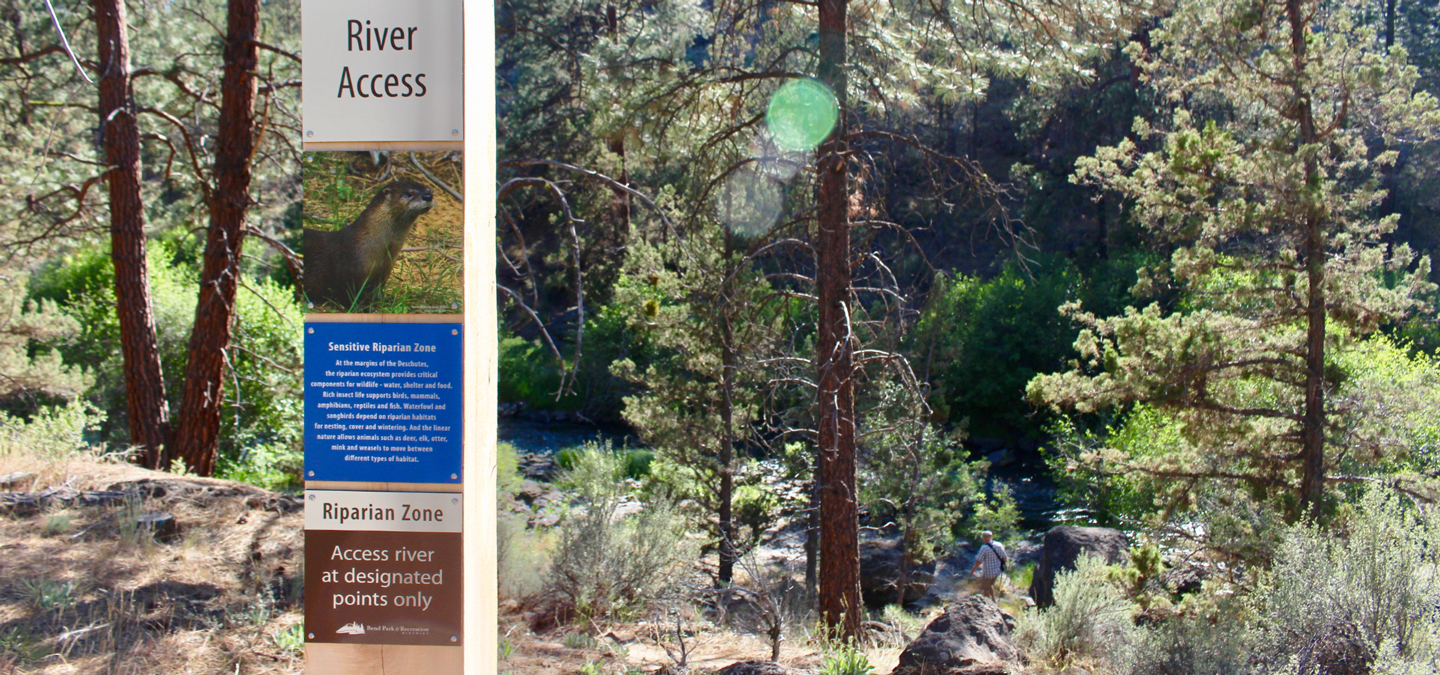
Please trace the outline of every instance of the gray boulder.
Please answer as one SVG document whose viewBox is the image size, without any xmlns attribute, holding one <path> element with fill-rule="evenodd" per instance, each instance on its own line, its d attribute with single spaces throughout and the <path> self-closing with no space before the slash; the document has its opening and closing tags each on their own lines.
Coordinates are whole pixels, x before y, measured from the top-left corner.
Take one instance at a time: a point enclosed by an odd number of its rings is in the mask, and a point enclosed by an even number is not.
<svg viewBox="0 0 1440 675">
<path fill-rule="evenodd" d="M 1055 575 L 1061 571 L 1074 569 L 1080 556 L 1087 553 L 1100 558 L 1110 564 L 1124 563 L 1127 559 L 1128 539 L 1124 533 L 1110 528 L 1059 526 L 1051 529 L 1045 535 L 1039 562 L 1034 572 L 1029 594 L 1039 607 L 1053 606 L 1053 586 Z"/>
<path fill-rule="evenodd" d="M 791 675 L 797 672 L 790 668 L 774 662 L 753 660 L 737 662 L 716 671 L 716 675 Z"/>
<path fill-rule="evenodd" d="M 1359 627 L 1349 621 L 1327 627 L 1300 649 L 1298 675 L 1370 675 L 1376 656 L 1371 646 L 1362 636 Z"/>
<path fill-rule="evenodd" d="M 1016 460 L 1014 453 L 1008 448 L 1001 449 L 987 454 L 985 458 L 990 462 L 992 467 L 1001 467 L 1013 464 Z"/>
<path fill-rule="evenodd" d="M 1010 569 L 1014 569 L 1031 564 L 1038 564 L 1043 552 L 1043 545 L 1039 537 L 1023 540 L 1006 549 Z"/>
<path fill-rule="evenodd" d="M 898 586 L 902 553 L 899 539 L 889 540 L 873 540 L 860 543 L 860 578 L 863 602 L 870 607 L 881 607 L 891 604 L 903 604 L 917 601 L 926 594 L 934 580 L 935 562 L 918 565 L 912 564 L 908 574 L 908 580 L 903 602 L 899 599 Z"/>
<path fill-rule="evenodd" d="M 1160 576 L 1160 583 L 1168 591 L 1179 594 L 1198 592 L 1202 587 L 1203 582 L 1213 576 L 1208 567 L 1195 563 L 1190 563 L 1164 571 Z"/>
<path fill-rule="evenodd" d="M 947 607 L 945 613 L 934 619 L 916 639 L 907 646 L 900 656 L 892 675 L 937 675 L 998 664 L 1007 661 L 1019 661 L 1021 654 L 1010 638 L 1015 619 L 1005 613 L 993 602 L 979 595 L 971 595 L 961 602 Z"/>
</svg>

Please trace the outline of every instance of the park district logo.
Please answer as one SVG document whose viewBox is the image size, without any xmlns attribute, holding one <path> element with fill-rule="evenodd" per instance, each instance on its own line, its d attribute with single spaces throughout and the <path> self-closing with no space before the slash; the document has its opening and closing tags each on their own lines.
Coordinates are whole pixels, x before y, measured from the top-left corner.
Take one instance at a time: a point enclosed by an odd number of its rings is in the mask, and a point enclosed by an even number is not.
<svg viewBox="0 0 1440 675">
<path fill-rule="evenodd" d="M 432 630 L 427 627 L 393 626 L 388 625 L 369 626 L 369 631 L 378 632 L 388 632 L 411 636 L 428 635 Z M 367 635 L 367 628 L 362 622 L 356 621 L 344 625 L 336 630 L 336 634 L 351 635 Z"/>
</svg>

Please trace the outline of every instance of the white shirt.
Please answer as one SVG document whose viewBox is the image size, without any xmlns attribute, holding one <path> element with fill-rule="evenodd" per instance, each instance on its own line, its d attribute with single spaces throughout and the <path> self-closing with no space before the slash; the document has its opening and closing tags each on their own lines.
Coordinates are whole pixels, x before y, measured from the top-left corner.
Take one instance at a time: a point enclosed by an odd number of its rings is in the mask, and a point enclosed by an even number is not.
<svg viewBox="0 0 1440 675">
<path fill-rule="evenodd" d="M 1002 573 L 1001 564 L 1002 557 L 1006 556 L 1003 546 L 998 542 L 993 541 L 988 544 L 982 544 L 977 557 L 981 567 L 981 577 L 987 579 L 992 579 L 997 577 Z"/>
</svg>

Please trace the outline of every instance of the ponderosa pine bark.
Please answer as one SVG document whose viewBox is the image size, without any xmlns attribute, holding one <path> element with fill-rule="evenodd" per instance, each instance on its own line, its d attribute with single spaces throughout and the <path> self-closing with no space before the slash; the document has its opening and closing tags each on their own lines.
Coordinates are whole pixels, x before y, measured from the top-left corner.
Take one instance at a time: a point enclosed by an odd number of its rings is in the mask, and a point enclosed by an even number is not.
<svg viewBox="0 0 1440 675">
<path fill-rule="evenodd" d="M 1301 489 L 1302 508 L 1318 519 L 1320 515 L 1325 479 L 1325 337 L 1327 309 L 1325 268 L 1326 264 L 1325 225 L 1321 211 L 1324 206 L 1302 195 L 1301 214 L 1307 284 L 1304 418 L 1302 424 L 1302 468 Z M 1306 90 L 1309 83 L 1297 76 L 1292 81 L 1294 121 L 1299 125 L 1297 143 L 1301 148 L 1320 142 L 1314 118 L 1311 98 Z M 1286 0 L 1286 16 L 1289 22 L 1292 69 L 1298 74 L 1306 71 L 1308 22 L 1300 0 Z M 1312 153 L 1304 158 L 1305 185 L 1314 184 L 1321 179 L 1318 162 Z"/>
<path fill-rule="evenodd" d="M 209 195 L 210 218 L 194 324 L 191 336 L 182 405 L 173 444 L 175 455 L 183 460 L 190 471 L 202 476 L 213 475 L 217 458 L 226 352 L 231 341 L 246 213 L 250 204 L 251 158 L 255 149 L 254 110 L 258 58 L 257 37 L 260 17 L 258 0 L 229 0 L 221 106 L 215 164 L 215 187 Z"/>
<path fill-rule="evenodd" d="M 817 168 L 819 184 L 817 198 L 816 278 L 819 320 L 817 341 L 820 526 L 819 605 L 822 620 L 842 638 L 859 637 L 861 624 L 854 398 L 853 332 L 848 308 L 851 292 L 847 147 L 846 138 L 846 0 L 821 0 L 819 4 L 819 79 L 833 90 L 840 111 L 836 128 L 819 149 Z"/>
<path fill-rule="evenodd" d="M 140 142 L 132 89 L 126 12 L 123 0 L 94 0 L 97 38 L 100 139 L 107 158 L 112 260 L 114 268 L 117 311 L 125 381 L 130 442 L 141 451 L 141 462 L 148 468 L 161 468 L 169 424 L 149 281 L 141 190 Z"/>
</svg>

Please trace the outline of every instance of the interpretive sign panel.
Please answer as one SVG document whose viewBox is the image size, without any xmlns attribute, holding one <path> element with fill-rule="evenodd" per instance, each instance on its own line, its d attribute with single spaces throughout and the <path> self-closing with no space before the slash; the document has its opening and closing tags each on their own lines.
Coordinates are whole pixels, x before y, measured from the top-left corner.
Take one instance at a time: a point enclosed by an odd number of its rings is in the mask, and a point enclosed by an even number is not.
<svg viewBox="0 0 1440 675">
<path fill-rule="evenodd" d="M 311 490 L 306 492 L 305 629 L 307 643 L 332 643 L 412 645 L 462 645 L 462 571 L 461 496 L 453 493 L 408 493 Z"/>
<path fill-rule="evenodd" d="M 436 149 L 427 143 L 463 141 L 463 0 L 304 0 L 302 7 L 302 80 L 304 143 L 418 143 L 414 149 Z"/>
<path fill-rule="evenodd" d="M 422 483 L 459 483 L 462 463 L 462 337 L 459 323 L 341 323 L 313 322 L 305 327 L 305 468 L 307 481 Z"/>
</svg>

